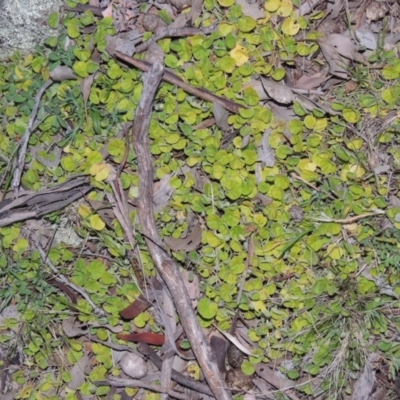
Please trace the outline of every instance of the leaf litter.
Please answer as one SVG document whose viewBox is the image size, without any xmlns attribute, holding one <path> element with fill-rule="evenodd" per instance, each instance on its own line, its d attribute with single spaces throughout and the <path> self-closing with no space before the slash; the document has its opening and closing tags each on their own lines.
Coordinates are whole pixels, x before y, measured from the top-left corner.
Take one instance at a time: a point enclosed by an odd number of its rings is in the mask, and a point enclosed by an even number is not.
<svg viewBox="0 0 400 400">
<path fill-rule="evenodd" d="M 246 323 L 239 327 L 244 345 L 232 336 L 231 341 L 251 355 L 241 363 L 242 372 L 253 378 L 254 388 L 243 394 L 247 398 L 261 395 L 273 397 L 278 390 L 290 398 L 343 398 L 350 393 L 353 399 L 379 395 L 385 379 L 393 393 L 396 389 L 398 332 L 398 242 L 400 225 L 397 193 L 399 154 L 397 111 L 399 102 L 398 21 L 400 14 L 397 3 L 370 2 L 278 1 L 254 2 L 222 0 L 189 3 L 92 2 L 88 5 L 68 1 L 64 23 L 73 51 L 49 41 L 51 65 L 41 54 L 11 58 L 11 69 L 0 82 L 8 108 L 4 115 L 0 149 L 2 191 L 7 192 L 6 178 L 13 156 L 13 138 L 26 132 L 29 143 L 26 164 L 24 150 L 19 155 L 13 185 L 1 204 L 4 279 L 10 274 L 7 263 L 15 267 L 19 283 L 25 273 L 24 255 L 30 244 L 17 222 L 32 218 L 48 218 L 54 223 L 69 203 L 87 195 L 87 203 L 105 206 L 81 208 L 71 219 L 79 236 L 97 240 L 100 254 L 49 242 L 47 265 L 57 266 L 82 292 L 76 305 L 60 299 L 63 294 L 52 289 L 48 297 L 58 308 L 70 349 L 59 347 L 67 355 L 64 364 L 71 376 L 67 386 L 85 396 L 91 391 L 104 398 L 110 389 L 140 396 L 139 383 L 103 381 L 114 366 L 107 346 L 122 338 L 164 337 L 169 335 L 164 318 L 176 318 L 152 297 L 143 277 L 155 273 L 138 225 L 135 198 L 128 200 L 135 208 L 121 207 L 125 215 L 119 217 L 105 204 L 113 198 L 102 194 L 111 188 L 98 174 L 92 175 L 90 193 L 87 181 L 67 179 L 104 162 L 123 166 L 118 180 L 113 180 L 114 195 L 136 194 L 138 188 L 136 154 L 109 135 L 118 125 L 132 120 L 131 111 L 137 107 L 141 87 L 140 70 L 147 71 L 150 66 L 131 56 L 143 50 L 147 61 L 166 63 L 166 81 L 153 105 L 154 118 L 149 130 L 156 182 L 153 200 L 159 231 L 175 260 L 183 268 L 190 306 L 198 309 L 198 322 L 207 336 L 216 328 L 228 332 L 234 311 L 240 310 Z M 44 384 L 55 386 L 44 358 L 37 354 L 43 339 L 36 338 L 24 351 L 26 358 L 34 357 L 44 376 L 24 383 L 23 373 L 16 377 L 21 393 L 37 393 Z M 13 286 L 4 290 L 4 305 L 17 303 L 28 324 L 32 322 L 32 308 L 22 306 L 33 287 Z M 38 120 L 25 103 L 41 88 L 32 84 L 34 73 L 49 81 L 54 116 L 39 95 L 36 101 Z M 53 148 L 58 129 L 69 127 L 74 134 L 56 148 L 54 164 L 38 154 L 38 149 Z M 255 234 L 254 257 L 245 269 L 249 235 Z M 166 362 L 162 368 L 163 389 L 175 375 Z M 137 67 L 128 70 L 112 58 L 113 54 Z M 74 311 L 80 324 L 66 324 Z M 295 206 L 300 208 L 301 218 L 291 218 Z M 104 308 L 106 315 L 94 316 L 93 309 Z M 94 346 L 87 331 L 104 344 Z M 4 331 L 5 342 L 12 340 L 13 331 Z M 47 296 L 33 304 L 42 310 Z M 142 275 L 130 280 L 132 267 Z M 90 133 L 93 127 L 100 136 L 98 143 Z M 40 291 L 43 279 L 31 280 Z M 149 391 L 159 392 L 157 385 L 144 386 Z M 213 115 L 216 126 L 204 124 Z M 119 315 L 132 319 L 132 324 L 119 319 Z M 126 231 L 130 221 L 135 237 Z M 44 253 L 42 241 L 35 250 Z M 232 302 L 240 288 L 239 302 Z M 31 264 L 38 268 L 38 256 Z M 88 253 L 90 261 L 80 257 Z"/>
</svg>

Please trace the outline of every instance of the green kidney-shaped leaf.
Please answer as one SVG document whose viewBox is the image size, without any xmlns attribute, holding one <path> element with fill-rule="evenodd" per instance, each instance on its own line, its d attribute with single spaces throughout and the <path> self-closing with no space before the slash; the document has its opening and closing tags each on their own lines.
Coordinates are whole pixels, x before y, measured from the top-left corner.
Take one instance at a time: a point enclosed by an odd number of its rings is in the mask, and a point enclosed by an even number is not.
<svg viewBox="0 0 400 400">
<path fill-rule="evenodd" d="M 74 63 L 73 68 L 74 71 L 78 76 L 83 78 L 88 76 L 87 65 L 84 61 L 78 61 Z"/>
<path fill-rule="evenodd" d="M 350 123 L 355 123 L 359 121 L 360 117 L 360 113 L 356 110 L 348 108 L 345 108 L 343 111 L 343 116 L 346 121 Z"/>
<path fill-rule="evenodd" d="M 248 32 L 252 31 L 255 27 L 256 25 L 256 21 L 250 17 L 249 16 L 245 16 L 241 18 L 240 18 L 238 22 L 238 26 L 240 31 L 244 32 Z"/>
<path fill-rule="evenodd" d="M 235 0 L 218 0 L 218 2 L 221 6 L 226 7 L 231 7 L 235 2 Z"/>
<path fill-rule="evenodd" d="M 393 80 L 398 78 L 399 76 L 399 71 L 398 71 L 392 66 L 388 66 L 382 69 L 382 75 L 385 79 L 389 80 Z"/>
<path fill-rule="evenodd" d="M 390 342 L 384 341 L 380 341 L 377 343 L 377 347 L 382 351 L 385 352 L 389 351 L 392 347 L 392 344 Z"/>
<path fill-rule="evenodd" d="M 233 72 L 234 68 L 235 68 L 236 64 L 235 60 L 232 57 L 228 56 L 224 56 L 215 63 L 216 67 L 227 73 L 229 73 Z"/>
<path fill-rule="evenodd" d="M 57 12 L 54 12 L 50 14 L 48 18 L 48 24 L 52 29 L 56 29 L 58 26 L 59 17 Z"/>
<path fill-rule="evenodd" d="M 69 25 L 67 29 L 68 36 L 74 39 L 80 36 L 79 27 L 73 25 Z"/>
<path fill-rule="evenodd" d="M 249 376 L 253 375 L 255 371 L 253 364 L 246 360 L 242 362 L 241 367 L 242 372 L 246 375 Z"/>
<path fill-rule="evenodd" d="M 217 304 L 209 299 L 205 298 L 203 298 L 199 300 L 197 308 L 199 313 L 201 317 L 208 320 L 214 318 L 217 313 L 218 309 L 218 308 Z"/>
<path fill-rule="evenodd" d="M 77 47 L 74 51 L 75 56 L 81 61 L 87 61 L 90 57 L 91 54 L 89 50 L 85 49 L 77 49 Z"/>
</svg>

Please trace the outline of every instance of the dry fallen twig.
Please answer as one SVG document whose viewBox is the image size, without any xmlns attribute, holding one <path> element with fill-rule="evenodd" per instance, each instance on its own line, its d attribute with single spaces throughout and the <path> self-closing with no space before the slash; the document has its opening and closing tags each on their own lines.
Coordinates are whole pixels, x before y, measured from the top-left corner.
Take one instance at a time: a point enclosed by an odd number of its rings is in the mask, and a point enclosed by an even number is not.
<svg viewBox="0 0 400 400">
<path fill-rule="evenodd" d="M 93 309 L 94 313 L 99 317 L 107 316 L 105 312 L 96 306 L 84 289 L 79 287 L 75 285 L 71 282 L 63 275 L 62 275 L 49 259 L 46 254 L 42 247 L 30 236 L 30 241 L 33 245 L 33 246 L 39 253 L 42 260 L 50 269 L 55 275 L 55 279 L 60 282 L 71 288 L 82 296 L 89 304 Z"/>
<path fill-rule="evenodd" d="M 216 28 L 212 25 L 206 28 L 198 28 L 190 27 L 176 28 L 164 27 L 156 31 L 150 39 L 144 42 L 140 45 L 136 47 L 136 52 L 140 53 L 148 49 L 152 43 L 156 43 L 159 40 L 166 37 L 180 37 L 196 35 L 205 35 L 210 33 Z"/>
<path fill-rule="evenodd" d="M 148 130 L 150 122 L 152 103 L 159 85 L 163 76 L 164 70 L 161 64 L 154 63 L 150 70 L 144 77 L 142 94 L 135 117 L 133 129 L 133 144 L 137 157 L 139 185 L 138 212 L 143 234 L 150 253 L 157 271 L 168 287 L 178 313 L 182 325 L 191 344 L 192 348 L 207 381 L 215 397 L 219 400 L 231 400 L 230 392 L 224 388 L 225 384 L 219 371 L 212 351 L 199 325 L 188 294 L 181 275 L 178 266 L 168 254 L 158 232 L 154 218 L 152 201 L 153 197 L 153 169 L 151 155 L 149 150 L 150 142 L 148 135 Z"/>
<path fill-rule="evenodd" d="M 150 390 L 156 392 L 162 392 L 161 387 L 157 385 L 146 383 L 140 380 L 127 379 L 115 378 L 106 379 L 108 380 L 93 382 L 97 385 L 108 385 L 118 387 L 129 387 L 138 388 L 138 387 Z M 190 400 L 188 396 L 173 390 L 169 389 L 168 393 L 171 397 L 182 400 Z"/>
<path fill-rule="evenodd" d="M 385 211 L 378 209 L 373 209 L 373 212 L 363 213 L 363 214 L 341 219 L 338 219 L 332 218 L 323 213 L 320 217 L 314 218 L 313 219 L 314 221 L 323 222 L 331 222 L 345 224 L 349 224 L 368 217 L 374 216 L 381 215 L 385 214 Z"/>
<path fill-rule="evenodd" d="M 214 396 L 208 386 L 192 378 L 188 377 L 181 373 L 173 369 L 172 369 L 171 373 L 171 377 L 173 380 L 181 385 L 189 388 L 200 393 L 206 394 L 209 396 Z M 151 362 L 160 370 L 161 370 L 163 362 L 161 359 L 151 347 L 145 343 L 141 343 L 138 348 L 138 351 L 142 354 L 148 357 Z"/>
<path fill-rule="evenodd" d="M 21 175 L 25 164 L 25 160 L 28 143 L 32 132 L 35 119 L 39 108 L 40 100 L 47 88 L 53 84 L 53 79 L 48 79 L 50 80 L 45 81 L 36 96 L 34 102 L 34 106 L 29 119 L 25 133 L 20 142 L 20 148 L 18 157 L 13 175 L 12 186 L 15 192 L 15 197 L 18 198 L 18 193 L 21 179 Z"/>
<path fill-rule="evenodd" d="M 240 113 L 239 112 L 240 108 L 248 108 L 244 105 L 242 105 L 218 96 L 207 90 L 202 88 L 197 88 L 193 87 L 186 83 L 176 75 L 168 71 L 164 71 L 162 79 L 167 82 L 175 85 L 179 87 L 188 93 L 192 94 L 202 99 L 212 102 L 217 102 L 221 104 L 224 108 L 236 114 Z M 116 50 L 115 54 L 118 58 L 128 63 L 145 72 L 149 71 L 151 67 L 151 64 L 141 60 L 135 59 L 124 54 Z"/>
<path fill-rule="evenodd" d="M 287 378 L 283 377 L 278 377 L 274 372 L 274 371 L 265 365 L 264 365 L 256 371 L 257 375 L 263 379 L 269 384 L 276 388 L 280 392 L 288 397 L 292 400 L 300 400 L 299 398 L 293 390 L 296 386 L 294 382 Z M 257 378 L 253 382 L 262 390 L 264 389 L 258 385 Z M 268 395 L 268 393 L 263 392 L 263 395 Z"/>
<path fill-rule="evenodd" d="M 38 192 L 34 191 L 28 191 L 21 193 L 18 199 L 6 199 L 0 202 L 0 227 L 9 225 L 16 222 L 34 218 L 38 218 L 51 212 L 62 209 L 80 198 L 92 189 L 87 176 L 75 176 L 68 180 L 51 188 L 47 188 L 43 189 Z"/>
</svg>

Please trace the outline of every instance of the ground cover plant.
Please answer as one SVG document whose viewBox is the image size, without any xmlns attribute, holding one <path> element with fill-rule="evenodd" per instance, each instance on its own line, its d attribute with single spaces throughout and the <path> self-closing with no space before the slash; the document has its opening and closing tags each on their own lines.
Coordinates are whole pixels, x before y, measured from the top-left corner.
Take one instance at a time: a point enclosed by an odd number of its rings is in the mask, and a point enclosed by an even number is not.
<svg viewBox="0 0 400 400">
<path fill-rule="evenodd" d="M 218 398 L 331 399 L 395 399 L 399 394 L 400 199 L 398 193 L 400 146 L 397 117 L 400 99 L 398 41 L 399 7 L 396 2 L 328 2 L 216 0 L 147 3 L 121 0 L 102 8 L 98 2 L 67 0 L 65 9 L 50 15 L 47 22 L 57 33 L 27 56 L 16 52 L 0 65 L 0 184 L 2 195 L 0 205 L 0 331 L 1 387 L 3 395 L 18 399 L 101 399 L 216 398 L 219 376 L 226 380 Z M 181 306 L 190 314 L 183 314 L 166 276 L 164 282 L 156 279 L 161 264 L 171 277 L 179 268 L 179 279 L 189 296 Z M 146 159 L 154 168 L 149 182 L 143 174 Z M 210 343 L 199 357 L 196 340 Z M 165 68 L 154 82 L 158 63 Z M 143 198 L 144 184 L 152 197 Z M 136 139 L 148 134 L 149 143 Z M 206 369 L 209 359 L 215 375 Z"/>
</svg>

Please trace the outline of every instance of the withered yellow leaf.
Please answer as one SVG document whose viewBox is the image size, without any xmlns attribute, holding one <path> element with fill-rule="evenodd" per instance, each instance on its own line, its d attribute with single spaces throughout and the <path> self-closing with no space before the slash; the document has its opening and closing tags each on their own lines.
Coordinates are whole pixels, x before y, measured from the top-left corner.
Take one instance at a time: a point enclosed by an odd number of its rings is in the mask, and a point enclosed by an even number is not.
<svg viewBox="0 0 400 400">
<path fill-rule="evenodd" d="M 230 51 L 230 56 L 235 60 L 236 66 L 240 66 L 246 63 L 249 59 L 248 52 L 246 48 L 240 45 L 235 45 L 237 46 Z"/>
<path fill-rule="evenodd" d="M 107 164 L 103 163 L 95 163 L 90 167 L 90 171 L 89 171 L 92 176 L 94 176 L 95 180 L 99 182 L 103 181 L 108 178 L 110 171 L 109 167 Z"/>
</svg>

